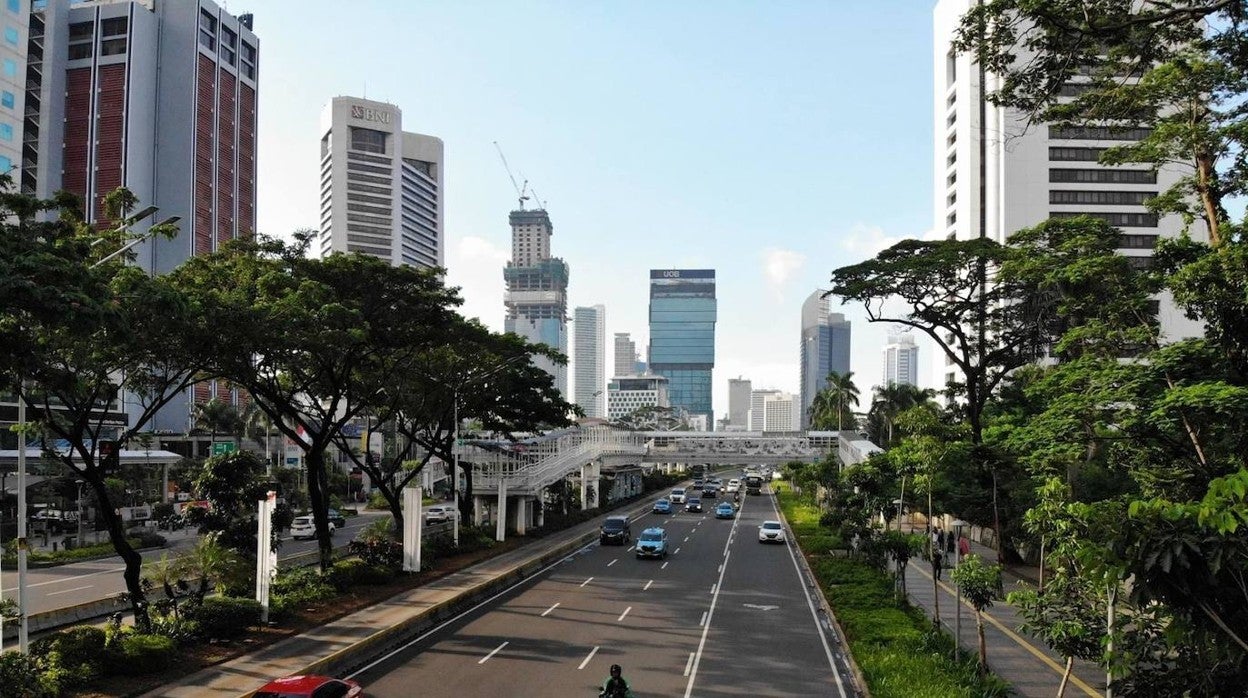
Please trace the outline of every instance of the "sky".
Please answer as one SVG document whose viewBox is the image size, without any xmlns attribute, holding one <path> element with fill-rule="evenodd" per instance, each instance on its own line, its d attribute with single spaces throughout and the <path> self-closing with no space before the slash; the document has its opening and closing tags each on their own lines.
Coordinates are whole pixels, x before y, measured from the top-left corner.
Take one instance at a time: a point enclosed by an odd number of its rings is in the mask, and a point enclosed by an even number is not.
<svg viewBox="0 0 1248 698">
<path fill-rule="evenodd" d="M 755 386 L 797 392 L 800 304 L 815 289 L 826 288 L 833 269 L 861 261 L 903 238 L 929 236 L 932 222 L 932 3 L 924 0 L 593 1 L 375 0 L 229 0 L 231 13 L 253 12 L 260 43 L 258 229 L 277 237 L 319 224 L 319 117 L 334 95 L 392 102 L 402 110 L 404 130 L 437 136 L 445 142 L 445 257 L 448 284 L 461 288 L 463 314 L 503 330 L 503 268 L 511 252 L 508 214 L 518 199 L 493 144 L 499 142 L 518 180 L 527 180 L 544 203 L 554 225 L 552 252 L 570 264 L 569 306 L 605 305 L 608 370 L 612 363 L 612 334 L 629 331 L 640 347 L 646 343 L 649 269 L 712 268 L 717 272 L 718 317 L 713 392 L 716 417 L 727 414 L 728 378 L 750 378 Z M 889 325 L 868 323 L 860 305 L 832 305 L 853 322 L 851 367 L 867 408 L 871 387 L 880 383 Z M 931 344 L 920 341 L 920 384 L 930 383 Z"/>
</svg>

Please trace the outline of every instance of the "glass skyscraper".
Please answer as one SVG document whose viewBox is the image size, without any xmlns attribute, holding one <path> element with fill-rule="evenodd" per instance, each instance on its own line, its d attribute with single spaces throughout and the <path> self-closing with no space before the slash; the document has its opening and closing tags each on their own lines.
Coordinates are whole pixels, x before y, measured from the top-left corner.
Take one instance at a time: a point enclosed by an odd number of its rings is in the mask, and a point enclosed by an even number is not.
<svg viewBox="0 0 1248 698">
<path fill-rule="evenodd" d="M 650 325 L 649 368 L 652 373 L 668 378 L 670 406 L 683 408 L 693 415 L 705 415 L 709 430 L 714 424 L 712 401 L 712 371 L 714 367 L 715 327 L 717 316 L 717 304 L 715 292 L 715 271 L 711 269 L 684 270 L 664 269 L 650 271 L 649 321 Z"/>
<path fill-rule="evenodd" d="M 826 378 L 832 370 L 842 375 L 850 372 L 851 323 L 840 314 L 830 312 L 830 303 L 823 290 L 816 290 L 803 302 L 801 322 L 801 338 L 799 347 L 801 418 L 802 428 L 809 428 L 809 410 L 816 394 L 827 385 Z"/>
</svg>

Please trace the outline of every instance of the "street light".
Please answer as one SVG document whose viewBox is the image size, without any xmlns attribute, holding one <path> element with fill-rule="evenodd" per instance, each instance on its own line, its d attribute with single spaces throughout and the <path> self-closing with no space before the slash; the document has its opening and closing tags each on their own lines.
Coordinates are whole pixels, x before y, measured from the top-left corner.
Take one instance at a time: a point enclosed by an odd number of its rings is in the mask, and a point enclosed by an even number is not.
<svg viewBox="0 0 1248 698">
<path fill-rule="evenodd" d="M 84 542 L 83 535 L 83 522 L 82 489 L 84 481 L 79 478 L 76 482 L 78 488 L 77 511 L 77 546 L 82 547 Z"/>
</svg>

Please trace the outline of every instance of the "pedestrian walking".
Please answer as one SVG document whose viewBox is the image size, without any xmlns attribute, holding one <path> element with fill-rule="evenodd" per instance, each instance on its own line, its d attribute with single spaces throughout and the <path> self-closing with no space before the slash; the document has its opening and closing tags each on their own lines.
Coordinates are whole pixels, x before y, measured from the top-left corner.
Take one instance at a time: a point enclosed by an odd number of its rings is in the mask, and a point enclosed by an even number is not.
<svg viewBox="0 0 1248 698">
<path fill-rule="evenodd" d="M 945 541 L 946 535 L 942 528 L 937 527 L 936 532 L 937 532 L 936 539 L 936 549 L 944 552 L 946 543 Z"/>
<path fill-rule="evenodd" d="M 964 558 L 970 554 L 970 549 L 969 540 L 965 536 L 961 536 L 958 542 L 959 555 Z"/>
<path fill-rule="evenodd" d="M 931 562 L 933 571 L 933 575 L 937 580 L 941 579 L 942 572 L 944 564 L 944 553 L 942 549 L 936 548 L 933 553 Z"/>
<path fill-rule="evenodd" d="M 945 543 L 944 548 L 951 558 L 956 551 L 956 542 L 954 533 L 951 530 L 945 537 Z"/>
</svg>

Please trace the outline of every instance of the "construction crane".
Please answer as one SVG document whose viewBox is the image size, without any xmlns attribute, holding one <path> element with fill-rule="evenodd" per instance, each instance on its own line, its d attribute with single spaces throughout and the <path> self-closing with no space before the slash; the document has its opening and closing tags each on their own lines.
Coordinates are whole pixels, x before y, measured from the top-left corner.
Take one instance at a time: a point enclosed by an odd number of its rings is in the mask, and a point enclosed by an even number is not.
<svg viewBox="0 0 1248 698">
<path fill-rule="evenodd" d="M 518 186 L 503 152 L 497 141 L 492 141 L 498 153 L 511 182 L 517 194 L 519 207 L 520 210 L 525 210 L 525 202 L 530 198 L 526 193 L 528 190 L 528 181 L 525 179 L 523 185 Z"/>
</svg>

